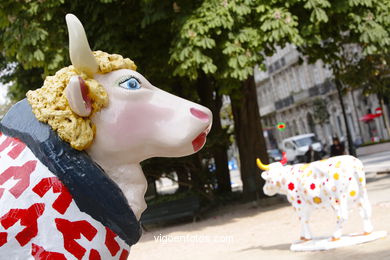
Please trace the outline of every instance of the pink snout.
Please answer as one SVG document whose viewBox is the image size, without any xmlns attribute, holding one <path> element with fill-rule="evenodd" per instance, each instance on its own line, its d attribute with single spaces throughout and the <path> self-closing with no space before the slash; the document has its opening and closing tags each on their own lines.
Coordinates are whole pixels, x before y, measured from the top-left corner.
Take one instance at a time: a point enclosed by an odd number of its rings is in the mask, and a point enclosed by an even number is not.
<svg viewBox="0 0 390 260">
<path fill-rule="evenodd" d="M 204 122 L 208 122 L 210 118 L 208 114 L 198 109 L 194 108 L 190 108 L 190 111 L 192 115 L 201 120 Z"/>
</svg>

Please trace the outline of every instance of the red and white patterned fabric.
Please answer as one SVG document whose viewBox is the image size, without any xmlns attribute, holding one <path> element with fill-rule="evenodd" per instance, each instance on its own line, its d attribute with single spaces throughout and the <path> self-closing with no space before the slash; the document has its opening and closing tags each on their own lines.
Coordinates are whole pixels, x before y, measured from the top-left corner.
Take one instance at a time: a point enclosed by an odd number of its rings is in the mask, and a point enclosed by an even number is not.
<svg viewBox="0 0 390 260">
<path fill-rule="evenodd" d="M 125 260 L 128 256 L 130 247 L 112 231 L 79 209 L 68 190 L 56 176 L 44 165 L 40 162 L 27 146 L 18 139 L 6 136 L 0 132 L 0 259 L 36 259 L 54 260 L 70 259 L 90 259 L 94 260 L 103 259 L 116 259 Z"/>
</svg>

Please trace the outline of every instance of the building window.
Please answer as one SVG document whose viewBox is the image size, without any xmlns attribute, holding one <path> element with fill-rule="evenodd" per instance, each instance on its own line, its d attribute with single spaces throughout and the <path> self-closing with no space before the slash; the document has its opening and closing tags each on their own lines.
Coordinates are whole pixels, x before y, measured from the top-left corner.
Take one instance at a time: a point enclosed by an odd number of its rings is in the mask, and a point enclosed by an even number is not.
<svg viewBox="0 0 390 260">
<path fill-rule="evenodd" d="M 339 137 L 343 137 L 344 135 L 342 127 L 341 119 L 339 115 L 337 115 L 337 125 L 339 136 Z"/>
<path fill-rule="evenodd" d="M 307 89 L 306 79 L 305 81 L 306 76 L 304 66 L 300 66 L 298 72 L 297 70 L 299 82 L 302 89 Z"/>
<path fill-rule="evenodd" d="M 296 92 L 298 91 L 298 86 L 294 71 L 294 67 L 292 67 L 288 74 L 291 84 L 291 89 Z"/>
<path fill-rule="evenodd" d="M 322 83 L 322 81 L 323 81 L 321 76 L 321 72 L 318 66 L 316 65 L 318 64 L 313 64 L 312 67 L 314 84 L 316 85 Z"/>
<path fill-rule="evenodd" d="M 303 120 L 302 121 L 302 117 L 300 120 L 301 130 L 302 128 L 302 133 L 306 133 L 307 132 L 305 124 Z"/>
<path fill-rule="evenodd" d="M 286 77 L 282 74 L 281 73 L 279 77 L 280 89 L 281 90 L 280 97 L 282 98 L 286 98 L 284 97 L 288 96 L 288 90 L 287 86 Z"/>
<path fill-rule="evenodd" d="M 293 120 L 293 127 L 294 135 L 298 135 L 299 131 L 298 133 L 298 129 L 297 125 L 296 120 Z"/>
<path fill-rule="evenodd" d="M 291 131 L 292 133 L 291 129 L 290 124 L 288 121 L 286 124 L 286 130 L 288 131 L 285 131 L 287 136 L 292 136 Z"/>
<path fill-rule="evenodd" d="M 310 133 L 315 133 L 315 124 L 312 116 L 311 113 L 308 113 L 307 116 L 307 123 Z"/>
<path fill-rule="evenodd" d="M 350 113 L 347 114 L 347 119 L 351 135 L 354 140 L 355 136 L 355 135 L 354 131 L 355 127 L 353 123 L 352 114 Z"/>
</svg>

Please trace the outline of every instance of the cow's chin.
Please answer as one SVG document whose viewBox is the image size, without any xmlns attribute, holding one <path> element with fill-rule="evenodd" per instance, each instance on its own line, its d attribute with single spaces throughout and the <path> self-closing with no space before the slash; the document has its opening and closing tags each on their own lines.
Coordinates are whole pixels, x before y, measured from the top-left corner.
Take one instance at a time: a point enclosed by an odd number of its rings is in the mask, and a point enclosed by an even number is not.
<svg viewBox="0 0 390 260">
<path fill-rule="evenodd" d="M 174 141 L 169 144 L 165 143 L 166 144 L 159 144 L 160 150 L 161 151 L 157 154 L 152 155 L 154 156 L 159 157 L 181 157 L 190 155 L 195 153 L 201 150 L 204 146 L 206 142 L 208 133 L 206 129 L 205 131 L 201 132 L 194 137 L 188 137 L 184 139 Z"/>
</svg>

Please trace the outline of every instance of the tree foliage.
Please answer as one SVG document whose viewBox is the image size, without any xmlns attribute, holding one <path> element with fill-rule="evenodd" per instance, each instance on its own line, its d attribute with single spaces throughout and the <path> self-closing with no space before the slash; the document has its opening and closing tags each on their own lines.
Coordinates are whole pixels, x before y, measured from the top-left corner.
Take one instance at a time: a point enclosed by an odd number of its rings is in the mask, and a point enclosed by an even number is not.
<svg viewBox="0 0 390 260">
<path fill-rule="evenodd" d="M 389 54 L 390 0 L 190 0 L 164 1 L 158 0 L 96 0 L 92 1 L 48 0 L 15 1 L 3 0 L 0 4 L 0 70 L 12 64 L 14 70 L 2 81 L 13 81 L 12 91 L 14 99 L 20 98 L 28 88 L 37 88 L 43 77 L 68 64 L 67 36 L 64 16 L 69 10 L 80 17 L 85 26 L 92 49 L 99 49 L 133 58 L 141 71 L 159 87 L 172 91 L 178 95 L 198 101 L 202 100 L 197 93 L 199 78 L 205 76 L 213 96 L 230 95 L 236 116 L 234 120 L 242 138 L 247 138 L 239 150 L 248 149 L 248 161 L 243 164 L 254 164 L 253 156 L 262 144 L 257 102 L 253 82 L 253 68 L 258 63 L 263 70 L 265 56 L 274 54 L 276 45 L 282 47 L 287 43 L 294 43 L 312 62 L 321 59 L 330 66 L 336 77 L 342 80 L 345 73 L 360 73 L 349 69 L 351 64 L 359 64 L 363 75 L 373 75 L 372 67 L 378 66 L 377 55 Z M 242 111 L 245 107 L 254 111 Z M 372 87 L 373 93 L 380 90 Z M 204 155 L 206 159 L 212 157 Z"/>
<path fill-rule="evenodd" d="M 289 42 L 300 44 L 302 40 L 297 30 L 297 21 L 285 6 L 271 3 L 260 1 L 245 0 L 239 1 L 228 1 L 213 0 L 205 1 L 186 18 L 180 26 L 172 45 L 170 62 L 175 66 L 175 74 L 193 79 L 197 78 L 200 70 L 207 74 L 211 74 L 219 80 L 223 79 L 237 83 L 245 80 L 253 74 L 253 69 L 256 64 L 262 64 L 266 54 L 271 54 L 276 44 L 282 44 Z M 224 84 L 224 86 L 232 86 L 233 84 Z M 224 88 L 224 93 L 229 91 Z"/>
<path fill-rule="evenodd" d="M 171 49 L 171 63 L 176 65 L 175 73 L 192 79 L 196 79 L 200 69 L 207 74 L 215 74 L 218 78 L 243 81 L 252 75 L 254 65 L 263 63 L 265 55 L 272 54 L 276 45 L 282 46 L 287 42 L 295 44 L 312 60 L 322 59 L 326 64 L 340 65 L 348 61 L 345 51 L 349 44 L 358 44 L 364 54 L 373 54 L 384 49 L 388 49 L 390 45 L 389 29 L 390 23 L 390 6 L 389 1 L 374 0 L 339 0 L 335 1 L 321 0 L 291 0 L 287 1 L 277 0 L 270 1 L 256 0 L 225 1 L 217 0 L 205 1 L 187 17 L 181 25 Z"/>
<path fill-rule="evenodd" d="M 329 119 L 330 115 L 327 109 L 327 105 L 325 100 L 321 98 L 317 98 L 313 100 L 313 117 L 316 123 L 322 125 L 329 122 Z"/>
<path fill-rule="evenodd" d="M 96 50 L 100 49 L 112 53 L 118 53 L 135 61 L 139 71 L 145 75 L 154 85 L 196 102 L 200 102 L 196 89 L 196 82 L 189 82 L 185 79 L 173 76 L 172 67 L 168 65 L 170 44 L 172 38 L 174 19 L 179 20 L 186 14 L 185 10 L 191 10 L 197 1 L 181 5 L 181 10 L 179 14 L 170 1 L 137 1 L 133 0 L 123 1 L 116 0 L 84 1 L 79 2 L 62 0 L 63 1 L 29 1 L 25 2 L 3 1 L 0 5 L 0 46 L 2 50 L 0 54 L 0 70 L 7 70 L 6 76 L 0 78 L 4 83 L 12 82 L 9 91 L 10 96 L 14 101 L 24 98 L 26 91 L 40 87 L 45 76 L 52 74 L 60 68 L 69 65 L 67 32 L 64 18 L 66 14 L 70 10 L 79 17 L 84 26 L 92 49 Z M 215 188 L 215 176 L 208 169 L 209 162 L 214 155 L 208 148 L 225 142 L 222 134 L 212 129 L 207 147 L 195 156 L 178 159 L 153 159 L 144 163 L 145 173 L 154 178 L 174 171 L 186 177 L 191 182 L 190 186 L 199 192 L 211 196 L 210 192 L 211 188 Z M 26 38 L 20 42 L 20 35 Z M 37 55 L 30 55 L 38 49 Z M 29 30 L 36 32 L 32 36 Z M 227 160 L 225 164 L 227 169 Z"/>
<path fill-rule="evenodd" d="M 0 66 L 4 68 L 11 62 L 16 62 L 15 75 L 22 74 L 13 78 L 15 89 L 26 89 L 26 82 L 18 82 L 23 78 L 31 79 L 32 85 L 37 87 L 37 81 L 24 74 L 31 69 L 37 69 L 32 74 L 43 77 L 68 64 L 66 27 L 63 18 L 70 9 L 83 20 L 93 49 L 99 48 L 112 52 L 121 53 L 141 62 L 140 70 L 147 70 L 160 82 L 167 82 L 166 78 L 172 78 L 171 68 L 167 64 L 168 59 L 174 68 L 174 75 L 184 76 L 191 79 L 196 79 L 201 71 L 216 78 L 220 82 L 222 93 L 229 93 L 229 87 L 240 87 L 239 81 L 243 81 L 253 74 L 254 65 L 263 63 L 265 55 L 271 55 L 276 45 L 282 46 L 287 42 L 296 44 L 312 60 L 321 59 L 337 73 L 339 66 L 345 67 L 352 59 L 346 50 L 352 45 L 358 45 L 363 56 L 375 54 L 389 48 L 390 5 L 389 1 L 375 0 L 274 0 L 270 1 L 258 0 L 219 0 L 167 1 L 149 0 L 137 1 L 101 0 L 78 2 L 62 0 L 58 1 L 1 1 L 0 6 L 0 43 L 1 55 Z M 165 50 L 170 47 L 170 54 Z"/>
<path fill-rule="evenodd" d="M 356 61 L 351 63 L 346 66 L 344 70 L 340 76 L 345 83 L 349 86 L 353 88 L 362 88 L 364 94 L 377 94 L 384 98 L 390 98 L 390 68 L 388 64 L 390 63 L 390 54 L 385 54 L 381 54 L 367 55 L 363 57 L 359 57 Z"/>
<path fill-rule="evenodd" d="M 300 19 L 299 30 L 304 40 L 304 44 L 300 45 L 300 49 L 303 53 L 307 54 L 311 61 L 320 59 L 331 67 L 336 77 L 343 73 L 345 67 L 354 62 L 358 58 L 383 52 L 390 49 L 390 36 L 389 32 L 390 24 L 390 2 L 377 0 L 348 0 L 334 1 L 330 2 L 321 0 L 320 2 L 328 3 L 323 7 L 321 12 L 326 19 L 318 20 L 313 24 Z M 357 58 L 356 51 L 359 54 Z"/>
</svg>

